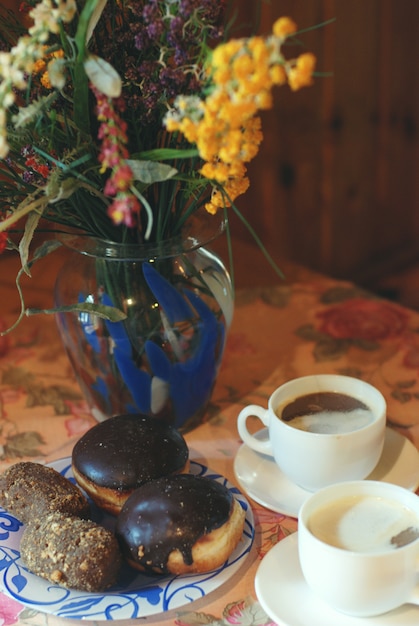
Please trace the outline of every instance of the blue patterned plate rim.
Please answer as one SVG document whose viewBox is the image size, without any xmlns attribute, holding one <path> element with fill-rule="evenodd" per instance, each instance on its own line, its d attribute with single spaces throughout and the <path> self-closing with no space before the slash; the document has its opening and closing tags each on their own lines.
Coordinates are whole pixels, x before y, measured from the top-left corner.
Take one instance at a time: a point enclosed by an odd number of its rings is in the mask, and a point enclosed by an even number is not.
<svg viewBox="0 0 419 626">
<path fill-rule="evenodd" d="M 253 515 L 249 503 L 239 490 L 224 477 L 195 461 L 190 461 L 190 472 L 196 475 L 207 477 L 225 485 L 239 502 L 246 512 L 245 525 L 242 540 L 224 565 L 212 572 L 182 576 L 150 577 L 128 567 L 123 568 L 118 585 L 102 593 L 92 593 L 67 589 L 49 582 L 27 571 L 21 560 L 19 549 L 23 526 L 18 520 L 0 507 L 0 591 L 27 607 L 60 617 L 75 619 L 87 619 L 93 621 L 108 621 L 140 618 L 156 615 L 186 605 L 207 595 L 221 586 L 234 575 L 241 566 L 251 549 L 255 532 Z M 67 457 L 47 464 L 74 482 L 71 466 L 71 458 Z M 109 517 L 99 513 L 95 518 L 105 525 Z"/>
</svg>

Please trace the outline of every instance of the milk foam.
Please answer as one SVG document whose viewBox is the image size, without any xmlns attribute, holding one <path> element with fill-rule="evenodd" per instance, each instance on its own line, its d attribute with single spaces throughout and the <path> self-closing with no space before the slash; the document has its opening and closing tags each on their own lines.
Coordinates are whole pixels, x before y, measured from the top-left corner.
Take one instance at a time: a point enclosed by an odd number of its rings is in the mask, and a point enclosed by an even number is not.
<svg viewBox="0 0 419 626">
<path fill-rule="evenodd" d="M 311 515 L 308 526 L 311 532 L 322 541 L 336 547 L 357 552 L 379 552 L 397 548 L 394 538 L 410 529 L 414 530 L 412 537 L 409 541 L 413 541 L 419 534 L 419 518 L 413 511 L 394 501 L 379 497 L 365 496 L 364 495 L 343 498 L 333 503 L 320 508 Z"/>
<path fill-rule="evenodd" d="M 312 432 L 326 434 L 340 434 L 350 432 L 361 429 L 373 421 L 374 417 L 370 410 L 358 409 L 348 412 L 328 411 L 324 411 L 313 414 L 296 417 L 291 420 L 288 424 L 297 429 Z"/>
</svg>

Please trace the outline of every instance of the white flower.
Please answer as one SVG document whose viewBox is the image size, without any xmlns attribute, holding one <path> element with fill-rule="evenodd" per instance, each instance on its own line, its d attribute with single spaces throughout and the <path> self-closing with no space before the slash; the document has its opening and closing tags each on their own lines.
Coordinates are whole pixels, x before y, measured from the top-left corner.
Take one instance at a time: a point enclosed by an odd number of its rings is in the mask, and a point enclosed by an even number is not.
<svg viewBox="0 0 419 626">
<path fill-rule="evenodd" d="M 43 30 L 48 38 L 48 32 L 57 34 L 60 30 L 60 21 L 69 22 L 73 19 L 77 9 L 75 0 L 55 0 L 54 4 L 49 0 L 43 0 L 31 10 L 29 14 L 35 24 L 28 30 L 30 34 L 43 37 L 45 42 L 45 36 Z"/>
<path fill-rule="evenodd" d="M 52 86 L 58 89 L 62 89 L 65 85 L 66 79 L 64 71 L 65 65 L 65 59 L 52 59 L 48 64 L 48 75 L 50 82 Z"/>
</svg>

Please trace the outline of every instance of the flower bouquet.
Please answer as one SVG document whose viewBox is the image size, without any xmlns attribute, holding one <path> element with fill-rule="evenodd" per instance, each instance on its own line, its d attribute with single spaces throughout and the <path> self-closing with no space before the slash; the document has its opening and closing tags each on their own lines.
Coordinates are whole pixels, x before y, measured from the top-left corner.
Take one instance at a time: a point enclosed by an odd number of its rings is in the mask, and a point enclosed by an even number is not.
<svg viewBox="0 0 419 626">
<path fill-rule="evenodd" d="M 246 165 L 257 153 L 263 137 L 259 112 L 272 106 L 272 88 L 288 84 L 293 91 L 311 83 L 316 58 L 309 51 L 291 59 L 284 52 L 286 42 L 298 31 L 291 18 L 279 18 L 268 36 L 229 39 L 226 0 L 27 0 L 21 20 L 0 7 L 0 250 L 15 249 L 20 255 L 22 268 L 17 280 L 22 306 L 21 316 L 36 312 L 26 309 L 19 283 L 21 273 L 30 274 L 31 265 L 64 243 L 77 248 L 94 266 L 78 270 L 96 278 L 72 291 L 58 287 L 55 307 L 65 344 L 81 384 L 108 401 L 99 410 L 104 417 L 116 411 L 140 411 L 163 416 L 183 428 L 208 401 L 217 372 L 232 311 L 231 279 L 212 254 L 198 250 L 221 229 L 228 229 L 228 214 L 231 209 L 251 228 L 235 206 L 235 199 L 249 188 Z M 31 242 L 36 231 L 55 233 L 31 254 Z M 90 365 L 77 372 L 77 362 L 86 360 L 88 353 Z M 213 234 L 196 234 L 204 222 Z M 71 326 L 78 323 L 81 337 Z M 110 400 L 119 397 L 117 409 Z M 119 381 L 115 386 L 110 381 L 115 375 Z"/>
</svg>

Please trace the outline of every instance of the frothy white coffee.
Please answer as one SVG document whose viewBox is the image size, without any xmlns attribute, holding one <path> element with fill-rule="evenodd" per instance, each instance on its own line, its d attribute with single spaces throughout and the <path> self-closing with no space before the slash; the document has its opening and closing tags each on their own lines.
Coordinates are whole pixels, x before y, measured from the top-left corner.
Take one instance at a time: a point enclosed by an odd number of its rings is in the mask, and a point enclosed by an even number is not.
<svg viewBox="0 0 419 626">
<path fill-rule="evenodd" d="M 340 434 L 354 431 L 363 428 L 373 422 L 374 416 L 370 410 L 357 409 L 348 413 L 344 413 L 332 411 L 319 412 L 315 414 L 296 417 L 289 423 L 291 426 L 300 430 L 324 434 Z"/>
<path fill-rule="evenodd" d="M 306 394 L 289 399 L 277 408 L 276 413 L 279 418 L 294 428 L 305 431 L 323 434 L 340 434 L 347 433 L 361 429 L 373 422 L 375 418 L 372 409 L 360 399 L 343 393 L 326 391 L 319 391 Z"/>
<path fill-rule="evenodd" d="M 417 515 L 410 509 L 395 501 L 378 497 L 359 495 L 361 496 L 346 497 L 320 508 L 311 515 L 308 526 L 310 531 L 322 541 L 336 547 L 357 552 L 380 552 L 386 550 L 392 550 L 419 537 L 419 520 Z"/>
</svg>

